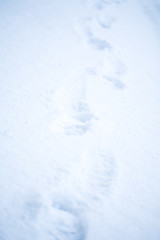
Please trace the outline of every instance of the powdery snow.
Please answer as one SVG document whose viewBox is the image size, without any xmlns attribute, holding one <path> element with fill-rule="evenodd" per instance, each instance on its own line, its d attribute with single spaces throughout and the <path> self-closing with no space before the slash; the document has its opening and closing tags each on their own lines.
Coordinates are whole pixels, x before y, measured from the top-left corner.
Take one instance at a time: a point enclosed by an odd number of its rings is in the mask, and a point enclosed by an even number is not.
<svg viewBox="0 0 160 240">
<path fill-rule="evenodd" d="M 160 107 L 159 59 L 160 53 L 159 38 L 160 6 L 158 0 L 83 0 L 73 1 L 29 0 L 23 1 L 1 1 L 0 6 L 0 50 L 1 94 L 0 109 L 1 113 L 0 126 L 0 139 L 1 143 L 0 154 L 0 240 L 133 240 L 160 240 L 160 193 L 159 189 L 160 181 L 160 147 Z"/>
</svg>

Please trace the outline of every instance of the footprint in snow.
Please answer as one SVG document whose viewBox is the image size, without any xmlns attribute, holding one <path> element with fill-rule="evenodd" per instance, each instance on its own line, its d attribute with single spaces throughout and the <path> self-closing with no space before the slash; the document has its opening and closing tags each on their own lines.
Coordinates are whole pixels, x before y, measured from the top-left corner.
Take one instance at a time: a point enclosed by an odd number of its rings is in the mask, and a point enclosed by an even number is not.
<svg viewBox="0 0 160 240">
<path fill-rule="evenodd" d="M 101 16 L 97 18 L 97 22 L 102 28 L 106 29 L 110 29 L 112 26 L 116 21 L 117 20 L 113 17 L 108 17 L 106 14 L 105 16 Z"/>
<path fill-rule="evenodd" d="M 104 150 L 93 146 L 89 146 L 87 150 L 82 153 L 82 155 L 81 160 L 77 166 L 79 170 L 80 171 L 78 175 L 84 179 L 80 182 L 84 183 L 82 185 L 78 186 L 79 192 L 80 190 L 84 194 L 84 198 L 90 205 L 91 201 L 94 205 L 94 201 L 100 200 L 102 198 L 107 196 L 110 192 L 112 188 L 112 182 L 114 177 L 115 171 L 115 162 L 113 156 L 109 154 Z"/>
<path fill-rule="evenodd" d="M 121 90 L 125 88 L 125 84 L 118 78 L 110 76 L 105 76 L 104 74 L 103 78 L 115 88 Z"/>
<path fill-rule="evenodd" d="M 28 226 L 28 231 L 32 232 L 31 236 L 35 236 L 35 239 L 44 240 L 44 239 L 51 240 L 85 240 L 87 232 L 87 226 L 85 218 L 80 211 L 77 211 L 76 206 L 74 209 L 74 203 L 66 197 L 59 194 L 54 193 L 53 198 L 50 202 L 43 200 L 45 199 L 40 198 L 39 194 L 33 196 L 31 193 L 30 199 L 28 196 L 24 204 L 23 215 L 23 220 Z M 23 237 L 26 239 L 26 236 Z M 23 229 L 23 224 L 22 227 Z"/>
<path fill-rule="evenodd" d="M 97 51 L 102 51 L 106 49 L 111 50 L 112 48 L 110 44 L 105 40 L 100 38 L 92 37 L 91 36 L 88 40 L 88 44 L 94 49 L 99 50 Z"/>
<path fill-rule="evenodd" d="M 63 221 L 64 225 L 59 227 L 61 230 L 62 240 L 66 238 L 68 240 L 82 240 L 86 239 L 87 231 L 87 225 L 85 217 L 83 213 L 84 209 L 83 208 L 79 202 L 74 200 L 74 196 L 67 197 L 60 194 L 53 194 L 52 207 L 58 211 L 59 211 L 60 215 L 65 217 L 66 218 L 64 222 Z M 62 229 L 64 226 L 67 231 L 62 230 Z M 68 221 L 69 219 L 70 221 L 70 222 Z"/>
<path fill-rule="evenodd" d="M 86 133 L 90 129 L 92 120 L 94 118 L 93 114 L 90 111 L 88 106 L 85 102 L 81 101 L 79 101 L 73 109 L 72 123 L 73 124 L 64 126 L 64 131 L 65 135 L 81 135 Z"/>
<path fill-rule="evenodd" d="M 83 86 L 83 82 L 78 85 L 78 87 L 75 83 L 75 89 L 74 89 L 73 83 L 71 91 L 69 87 L 67 86 L 63 86 L 58 89 L 55 95 L 55 104 L 58 112 L 58 116 L 57 117 L 54 121 L 52 125 L 52 130 L 55 132 L 69 136 L 79 136 L 84 134 L 88 132 L 90 129 L 95 118 L 90 109 L 86 101 L 85 96 L 85 89 Z"/>
<path fill-rule="evenodd" d="M 66 209 L 65 210 L 52 206 L 52 210 L 51 208 L 47 215 L 44 211 L 42 217 L 41 215 L 41 220 L 39 223 L 38 239 L 46 239 L 47 236 L 47 240 L 85 240 L 87 232 L 87 229 L 85 225 L 84 221 L 75 214 Z"/>
<path fill-rule="evenodd" d="M 127 70 L 125 64 L 117 59 L 106 59 L 105 64 L 102 64 L 97 67 L 97 68 L 95 67 L 89 68 L 86 70 L 87 74 L 92 75 L 100 79 L 105 83 L 118 90 L 124 90 L 122 89 L 126 88 L 126 84 L 123 81 L 124 78 Z"/>
<path fill-rule="evenodd" d="M 104 21 L 99 19 L 94 22 L 95 21 L 91 18 L 87 19 L 79 25 L 75 26 L 75 30 L 78 35 L 79 35 L 81 39 L 83 39 L 85 43 L 91 47 L 91 48 L 95 50 L 100 51 L 108 50 L 108 51 L 112 50 L 112 46 L 111 45 L 106 39 L 96 35 L 96 34 L 92 33 L 97 31 L 96 30 L 96 29 L 93 31 L 92 28 L 94 28 L 94 24 L 97 23 L 102 26 L 104 27 L 102 28 L 107 28 L 107 25 L 108 27 L 110 23 L 108 23 L 107 21 L 106 26 Z"/>
<path fill-rule="evenodd" d="M 75 204 L 73 204 L 73 201 L 68 202 L 66 205 L 68 209 L 72 209 L 71 211 L 75 211 L 73 209 L 85 209 L 89 208 L 93 205 L 99 203 L 100 200 L 109 196 L 112 189 L 112 184 L 115 174 L 115 161 L 112 155 L 106 152 L 106 150 L 100 149 L 96 146 L 92 145 L 91 140 L 90 144 L 85 144 L 85 148 L 77 159 L 74 159 L 74 162 L 72 162 L 72 166 L 67 167 L 71 173 L 64 177 L 64 184 L 59 184 L 59 189 L 63 188 L 66 193 L 75 200 Z M 64 208 L 60 203 L 59 208 Z M 53 204 L 58 206 L 57 201 Z"/>
</svg>

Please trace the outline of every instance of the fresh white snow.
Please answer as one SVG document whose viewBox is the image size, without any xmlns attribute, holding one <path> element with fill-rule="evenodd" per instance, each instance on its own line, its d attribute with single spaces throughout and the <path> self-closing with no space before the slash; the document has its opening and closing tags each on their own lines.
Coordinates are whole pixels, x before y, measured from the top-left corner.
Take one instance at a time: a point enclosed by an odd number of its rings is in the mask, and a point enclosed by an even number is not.
<svg viewBox="0 0 160 240">
<path fill-rule="evenodd" d="M 0 240 L 160 240 L 160 112 L 160 70 L 159 66 L 160 56 L 160 4 L 159 0 L 81 0 L 73 1 L 61 0 L 36 0 L 14 1 L 0 1 L 0 147 Z"/>
</svg>

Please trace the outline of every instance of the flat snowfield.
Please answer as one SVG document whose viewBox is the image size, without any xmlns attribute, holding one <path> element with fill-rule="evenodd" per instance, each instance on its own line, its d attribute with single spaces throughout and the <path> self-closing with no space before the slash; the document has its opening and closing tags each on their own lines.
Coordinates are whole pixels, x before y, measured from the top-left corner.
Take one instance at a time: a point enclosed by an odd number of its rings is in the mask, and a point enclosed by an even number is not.
<svg viewBox="0 0 160 240">
<path fill-rule="evenodd" d="M 0 5 L 0 240 L 160 240 L 160 235 L 160 0 L 154 0 L 13 0 L 9 1 L 1 0 Z"/>
</svg>

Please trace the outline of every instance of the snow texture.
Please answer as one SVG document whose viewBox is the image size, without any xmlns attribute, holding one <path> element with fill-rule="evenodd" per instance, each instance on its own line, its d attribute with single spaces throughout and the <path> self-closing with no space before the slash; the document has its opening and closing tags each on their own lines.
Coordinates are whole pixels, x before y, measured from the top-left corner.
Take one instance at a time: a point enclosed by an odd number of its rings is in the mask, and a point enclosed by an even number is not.
<svg viewBox="0 0 160 240">
<path fill-rule="evenodd" d="M 160 219 L 160 160 L 160 106 L 160 84 L 159 80 L 160 72 L 159 64 L 160 48 L 159 44 L 160 34 L 160 4 L 158 0 L 80 0 L 74 1 L 28 0 L 24 1 L 17 0 L 13 1 L 1 1 L 0 6 L 0 111 L 1 115 L 0 124 L 0 240 L 135 240 L 160 240 Z"/>
</svg>

